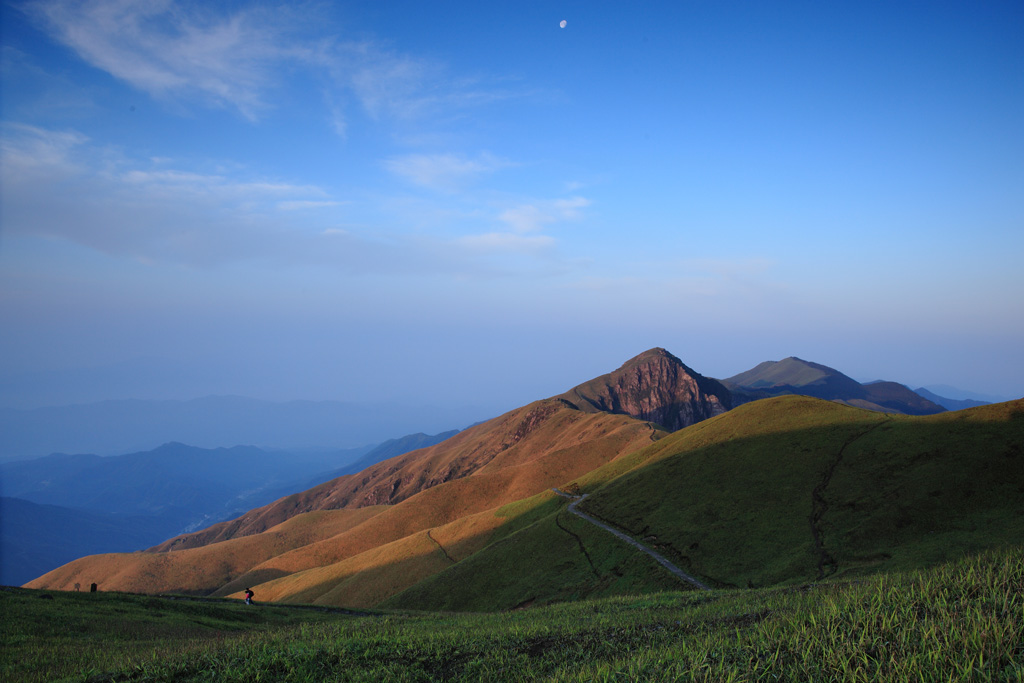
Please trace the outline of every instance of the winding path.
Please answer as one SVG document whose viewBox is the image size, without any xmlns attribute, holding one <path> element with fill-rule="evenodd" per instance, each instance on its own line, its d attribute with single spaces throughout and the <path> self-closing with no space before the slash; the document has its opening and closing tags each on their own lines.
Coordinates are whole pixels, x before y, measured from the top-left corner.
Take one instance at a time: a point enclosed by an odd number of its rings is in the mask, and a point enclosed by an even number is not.
<svg viewBox="0 0 1024 683">
<path fill-rule="evenodd" d="M 584 500 L 588 494 L 577 496 L 564 492 L 557 488 L 551 489 L 557 494 L 572 501 L 568 507 L 569 512 L 610 533 L 634 547 L 650 556 L 667 570 L 677 577 L 701 590 L 710 590 L 710 588 L 695 578 L 687 574 L 660 554 L 642 544 L 626 534 L 604 523 L 577 509 L 578 504 Z"/>
</svg>

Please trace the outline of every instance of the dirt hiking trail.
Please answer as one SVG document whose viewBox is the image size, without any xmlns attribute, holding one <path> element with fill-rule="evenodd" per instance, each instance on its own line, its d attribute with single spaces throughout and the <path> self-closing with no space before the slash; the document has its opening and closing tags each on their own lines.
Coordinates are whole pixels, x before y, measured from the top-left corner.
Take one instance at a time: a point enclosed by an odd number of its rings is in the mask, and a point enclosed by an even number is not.
<svg viewBox="0 0 1024 683">
<path fill-rule="evenodd" d="M 578 496 L 567 493 L 557 488 L 551 489 L 557 494 L 572 501 L 568 507 L 569 512 L 606 531 L 650 556 L 667 570 L 677 577 L 701 590 L 710 590 L 710 588 L 698 580 L 684 572 L 659 553 L 645 546 L 626 534 L 604 523 L 577 509 L 578 504 L 584 500 L 588 494 Z"/>
</svg>

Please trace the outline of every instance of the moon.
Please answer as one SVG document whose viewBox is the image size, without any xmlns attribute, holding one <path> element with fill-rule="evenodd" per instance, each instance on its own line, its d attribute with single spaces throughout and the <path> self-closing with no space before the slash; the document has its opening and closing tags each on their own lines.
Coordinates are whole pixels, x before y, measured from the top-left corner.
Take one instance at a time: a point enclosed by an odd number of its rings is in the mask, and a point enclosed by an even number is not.
<svg viewBox="0 0 1024 683">
<path fill-rule="evenodd" d="M 564 29 L 567 25 L 567 21 L 563 19 L 563 20 L 560 21 L 559 26 Z"/>
</svg>

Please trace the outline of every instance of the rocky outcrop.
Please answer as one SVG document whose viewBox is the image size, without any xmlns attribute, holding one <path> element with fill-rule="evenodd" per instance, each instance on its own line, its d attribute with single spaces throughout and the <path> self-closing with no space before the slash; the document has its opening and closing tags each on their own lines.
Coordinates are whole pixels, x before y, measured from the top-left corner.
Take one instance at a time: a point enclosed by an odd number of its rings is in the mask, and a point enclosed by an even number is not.
<svg viewBox="0 0 1024 683">
<path fill-rule="evenodd" d="M 716 380 L 702 376 L 688 367 L 680 360 L 662 348 L 654 348 L 632 359 L 617 370 L 580 385 L 558 397 L 587 412 L 601 411 L 628 415 L 638 419 L 653 422 L 670 431 L 675 431 L 725 412 L 733 407 L 730 390 Z"/>
</svg>

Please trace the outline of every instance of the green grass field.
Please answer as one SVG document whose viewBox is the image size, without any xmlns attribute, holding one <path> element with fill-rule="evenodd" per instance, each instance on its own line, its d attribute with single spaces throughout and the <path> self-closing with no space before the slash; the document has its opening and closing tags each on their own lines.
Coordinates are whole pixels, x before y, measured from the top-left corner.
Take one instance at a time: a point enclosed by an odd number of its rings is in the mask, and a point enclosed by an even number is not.
<svg viewBox="0 0 1024 683">
<path fill-rule="evenodd" d="M 5 681 L 427 681 L 612 681 L 631 680 L 672 681 L 1020 681 L 1024 676 L 1024 548 L 983 553 L 926 570 L 774 588 L 657 593 L 564 603 L 529 609 L 487 614 L 377 612 L 355 615 L 287 607 L 114 594 L 43 593 L 18 589 L 0 591 L 2 654 L 0 678 Z"/>
</svg>

